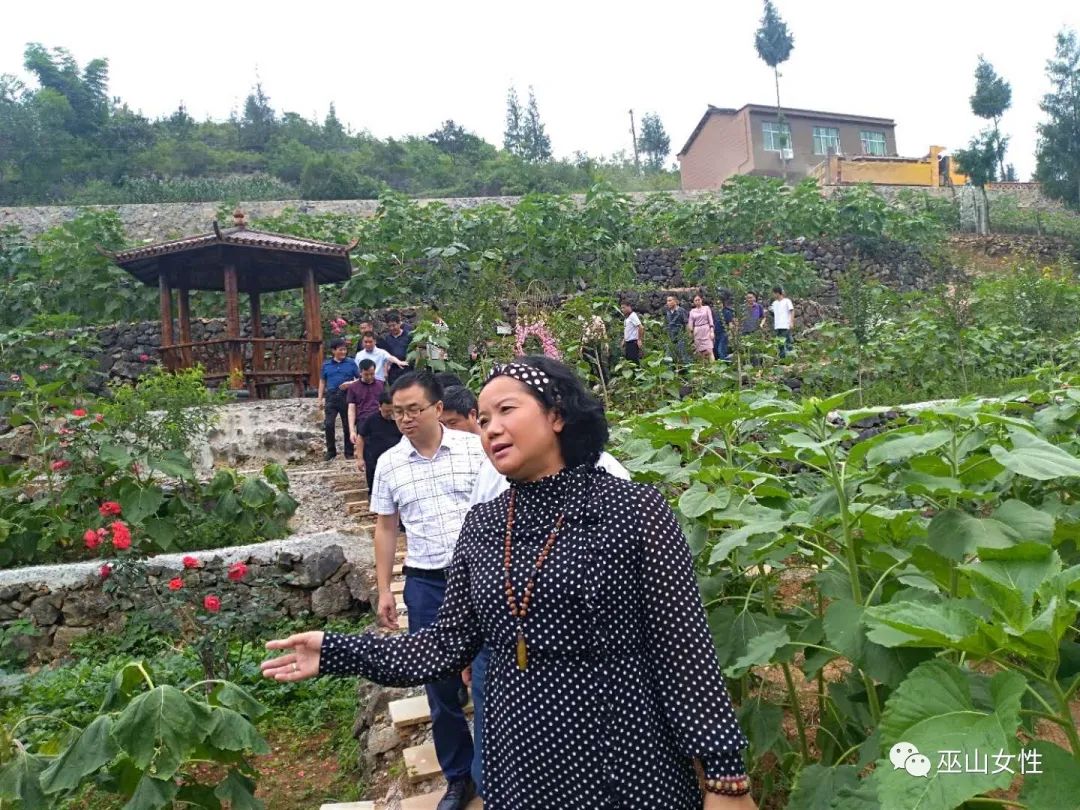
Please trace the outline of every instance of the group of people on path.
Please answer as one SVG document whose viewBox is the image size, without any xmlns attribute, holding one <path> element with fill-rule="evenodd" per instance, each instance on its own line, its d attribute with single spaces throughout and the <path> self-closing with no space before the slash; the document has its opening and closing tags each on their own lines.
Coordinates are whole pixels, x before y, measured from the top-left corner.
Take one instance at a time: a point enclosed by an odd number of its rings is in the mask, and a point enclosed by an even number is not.
<svg viewBox="0 0 1080 810">
<path fill-rule="evenodd" d="M 702 361 L 728 360 L 731 354 L 730 331 L 736 322 L 736 313 L 730 294 L 721 294 L 719 318 L 700 293 L 692 298 L 693 307 L 687 312 L 675 295 L 668 295 L 663 313 L 664 326 L 673 358 L 677 363 L 686 364 L 689 360 L 687 344 L 689 339 L 695 357 Z M 779 356 L 784 358 L 792 345 L 795 322 L 794 304 L 780 286 L 773 288 L 773 300 L 769 308 L 773 319 L 772 329 L 779 345 Z M 623 355 L 625 359 L 639 364 L 644 351 L 644 330 L 641 318 L 630 302 L 624 300 L 621 305 L 624 321 Z M 766 327 L 766 310 L 752 291 L 745 295 L 745 309 L 737 327 L 742 335 L 752 334 Z"/>
<path fill-rule="evenodd" d="M 376 521 L 375 542 L 379 626 L 397 628 L 397 612 L 390 586 L 399 522 L 406 534 L 404 599 L 408 612 L 408 635 L 302 633 L 266 644 L 282 654 L 263 663 L 265 676 L 288 683 L 319 675 L 359 675 L 386 685 L 426 685 L 436 750 L 448 787 L 438 810 L 461 810 L 479 790 L 488 810 L 566 807 L 753 809 L 742 751 L 746 746 L 717 662 L 686 540 L 663 496 L 651 486 L 632 483 L 625 469 L 604 450 L 609 430 L 602 406 L 570 367 L 547 357 L 526 357 L 495 367 L 477 396 L 462 385 L 443 386 L 430 372 L 405 372 L 384 392 L 373 418 L 394 423 L 401 439 L 369 460 L 369 434 L 359 430 Z M 475 738 L 469 731 L 459 693 L 465 676 L 473 688 Z M 373 364 L 364 367 L 359 385 L 375 385 Z"/>
</svg>

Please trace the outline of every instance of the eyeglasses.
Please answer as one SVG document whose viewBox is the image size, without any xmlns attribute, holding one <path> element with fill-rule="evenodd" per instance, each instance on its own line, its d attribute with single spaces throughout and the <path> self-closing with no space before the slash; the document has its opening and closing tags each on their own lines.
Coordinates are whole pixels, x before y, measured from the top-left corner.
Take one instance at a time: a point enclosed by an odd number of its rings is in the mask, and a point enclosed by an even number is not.
<svg viewBox="0 0 1080 810">
<path fill-rule="evenodd" d="M 422 407 L 414 405 L 404 409 L 396 408 L 392 409 L 392 416 L 395 421 L 400 421 L 406 419 L 415 419 L 422 413 L 437 403 L 431 403 Z"/>
</svg>

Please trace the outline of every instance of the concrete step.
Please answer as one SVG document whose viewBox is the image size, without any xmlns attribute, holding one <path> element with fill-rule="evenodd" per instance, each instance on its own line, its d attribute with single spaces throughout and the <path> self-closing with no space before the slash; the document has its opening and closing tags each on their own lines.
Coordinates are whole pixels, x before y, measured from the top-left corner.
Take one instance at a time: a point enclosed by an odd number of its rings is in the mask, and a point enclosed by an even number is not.
<svg viewBox="0 0 1080 810">
<path fill-rule="evenodd" d="M 407 798 L 402 800 L 399 806 L 401 810 L 436 810 L 439 801 L 442 797 L 445 790 L 444 788 L 431 793 Z M 472 800 L 467 806 L 466 810 L 480 810 L 484 807 L 481 799 L 477 797 Z"/>
<path fill-rule="evenodd" d="M 403 594 L 405 586 L 405 583 L 404 579 L 398 579 L 391 582 L 390 589 L 391 593 L 396 594 Z"/>
<path fill-rule="evenodd" d="M 347 514 L 356 516 L 362 519 L 369 518 L 373 520 L 378 516 L 371 511 L 368 501 L 365 499 L 359 502 L 346 502 L 346 510 Z"/>
<path fill-rule="evenodd" d="M 430 712 L 426 694 L 414 697 L 401 699 L 393 701 L 388 704 L 388 709 L 391 722 L 399 729 L 404 729 L 425 723 L 430 722 Z M 464 709 L 466 713 L 471 713 L 473 709 L 471 702 Z"/>
<path fill-rule="evenodd" d="M 423 745 L 406 748 L 402 753 L 409 780 L 415 782 L 442 774 L 433 743 L 427 743 Z"/>
<path fill-rule="evenodd" d="M 403 575 L 403 567 L 404 553 L 402 553 L 395 555 L 395 559 L 403 561 L 394 565 L 392 571 L 392 576 L 399 577 Z"/>
<path fill-rule="evenodd" d="M 367 503 L 368 499 L 368 494 L 366 490 L 352 489 L 345 489 L 341 490 L 338 490 L 338 494 L 344 499 L 346 503 L 358 503 L 360 502 Z"/>
</svg>

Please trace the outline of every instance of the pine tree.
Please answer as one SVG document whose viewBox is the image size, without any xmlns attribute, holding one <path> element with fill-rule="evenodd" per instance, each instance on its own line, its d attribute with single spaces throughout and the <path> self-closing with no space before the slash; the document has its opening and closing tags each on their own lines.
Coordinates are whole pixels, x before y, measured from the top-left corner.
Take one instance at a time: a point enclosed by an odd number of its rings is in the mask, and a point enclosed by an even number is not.
<svg viewBox="0 0 1080 810">
<path fill-rule="evenodd" d="M 1062 30 L 1057 36 L 1055 57 L 1047 62 L 1046 71 L 1053 88 L 1052 92 L 1045 95 L 1040 106 L 1050 119 L 1038 127 L 1040 138 L 1037 150 L 1036 176 L 1048 195 L 1064 201 L 1074 208 L 1080 209 L 1080 45 L 1075 30 Z"/>
<path fill-rule="evenodd" d="M 777 110 L 777 118 L 781 133 L 781 150 L 791 148 L 786 133 L 785 121 L 780 103 L 779 74 L 778 66 L 789 58 L 794 46 L 794 39 L 786 24 L 779 15 L 771 0 L 764 0 L 764 13 L 759 27 L 755 34 L 755 47 L 760 58 L 773 69 L 776 88 Z M 787 164 L 783 151 L 781 151 L 782 167 L 786 180 Z"/>
<path fill-rule="evenodd" d="M 523 129 L 522 112 L 515 86 L 508 89 L 507 98 L 506 124 L 504 134 L 504 148 L 512 154 L 521 157 L 523 153 Z"/>
<path fill-rule="evenodd" d="M 1007 174 L 1004 159 L 1009 137 L 1001 135 L 1000 121 L 1003 114 L 1011 105 L 1011 85 L 997 74 L 992 65 L 980 54 L 975 72 L 976 88 L 969 101 L 972 111 L 976 116 L 993 122 L 992 130 L 984 137 L 984 141 L 992 146 L 997 177 L 1004 179 Z"/>
<path fill-rule="evenodd" d="M 240 121 L 240 142 L 242 148 L 257 151 L 264 151 L 268 146 L 276 124 L 276 114 L 270 105 L 270 101 L 261 87 L 261 82 L 257 82 L 253 90 L 246 98 L 243 115 Z"/>
<path fill-rule="evenodd" d="M 552 157 L 551 143 L 540 117 L 533 87 L 530 85 L 528 105 L 522 132 L 523 150 L 523 156 L 527 161 L 535 163 L 548 160 Z"/>
<path fill-rule="evenodd" d="M 646 155 L 646 165 L 648 169 L 655 171 L 662 169 L 670 150 L 670 140 L 658 115 L 654 113 L 647 113 L 642 117 L 641 133 L 638 139 L 638 149 Z"/>
</svg>

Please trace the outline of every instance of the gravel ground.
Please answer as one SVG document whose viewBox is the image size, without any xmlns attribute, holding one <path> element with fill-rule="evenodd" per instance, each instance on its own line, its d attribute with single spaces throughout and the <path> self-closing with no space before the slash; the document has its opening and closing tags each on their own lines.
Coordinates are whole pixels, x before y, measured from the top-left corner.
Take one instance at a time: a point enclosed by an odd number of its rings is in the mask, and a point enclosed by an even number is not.
<svg viewBox="0 0 1080 810">
<path fill-rule="evenodd" d="M 287 468 L 290 493 L 300 506 L 288 525 L 292 532 L 304 534 L 321 531 L 331 530 L 359 532 L 356 516 L 346 514 L 344 501 L 339 492 L 322 478 L 320 471 L 346 471 L 355 472 L 358 486 L 364 486 L 364 479 L 355 469 L 352 461 L 346 462 L 340 458 L 333 461 Z"/>
</svg>

